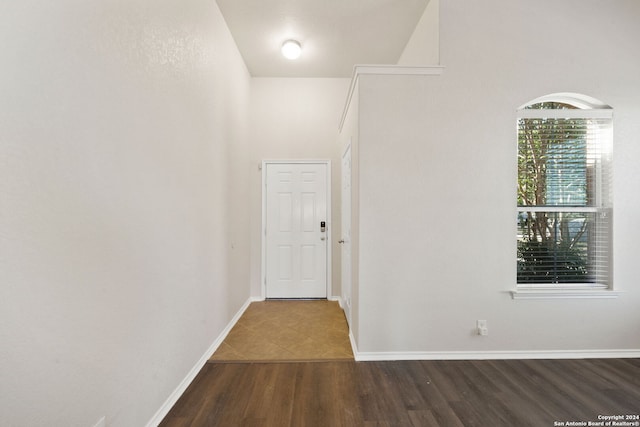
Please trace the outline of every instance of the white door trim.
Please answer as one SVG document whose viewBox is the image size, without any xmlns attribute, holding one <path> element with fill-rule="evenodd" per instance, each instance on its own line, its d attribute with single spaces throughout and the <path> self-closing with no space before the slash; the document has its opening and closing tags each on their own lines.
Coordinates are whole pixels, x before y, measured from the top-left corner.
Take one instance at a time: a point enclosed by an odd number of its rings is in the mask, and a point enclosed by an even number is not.
<svg viewBox="0 0 640 427">
<path fill-rule="evenodd" d="M 351 236 L 351 229 L 352 223 L 351 219 L 352 207 L 352 168 L 351 164 L 352 160 L 352 143 L 351 138 L 341 157 L 341 201 L 340 212 L 341 222 L 340 237 L 342 244 L 340 245 L 341 267 L 341 295 L 344 305 L 344 309 L 348 324 L 352 325 L 351 311 L 352 313 L 352 268 L 353 264 L 351 260 L 352 255 Z M 349 189 L 347 194 L 344 187 L 345 179 L 345 173 L 344 162 L 348 155 L 349 167 L 348 175 Z M 344 235 L 346 219 L 348 219 L 349 231 L 349 236 Z M 345 265 L 345 253 L 348 253 L 348 260 L 349 266 Z M 345 208 L 348 208 L 348 218 L 345 218 Z M 348 201 L 345 205 L 345 196 L 348 195 Z"/>
<path fill-rule="evenodd" d="M 266 172 L 268 164 L 321 164 L 326 165 L 327 171 L 326 181 L 327 201 L 327 241 L 326 284 L 326 291 L 327 299 L 332 297 L 331 291 L 332 287 L 332 237 L 333 231 L 331 197 L 332 178 L 331 167 L 331 160 L 325 159 L 318 159 L 304 160 L 299 159 L 295 160 L 263 160 L 261 165 L 262 177 L 261 187 L 262 199 L 261 205 L 262 213 L 261 242 L 262 251 L 261 256 L 261 296 L 262 300 L 266 300 L 266 238 L 265 240 L 267 226 L 266 219 L 266 203 L 267 199 L 266 186 Z"/>
</svg>

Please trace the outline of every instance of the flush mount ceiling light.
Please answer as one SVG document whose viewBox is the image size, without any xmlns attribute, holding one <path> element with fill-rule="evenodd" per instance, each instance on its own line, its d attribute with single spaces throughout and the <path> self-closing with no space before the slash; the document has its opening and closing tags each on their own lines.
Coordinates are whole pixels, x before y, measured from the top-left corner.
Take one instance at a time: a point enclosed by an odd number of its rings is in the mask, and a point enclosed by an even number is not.
<svg viewBox="0 0 640 427">
<path fill-rule="evenodd" d="M 294 40 L 288 40 L 283 43 L 281 50 L 283 56 L 289 59 L 296 59 L 300 57 L 301 53 L 301 45 L 298 41 Z"/>
</svg>

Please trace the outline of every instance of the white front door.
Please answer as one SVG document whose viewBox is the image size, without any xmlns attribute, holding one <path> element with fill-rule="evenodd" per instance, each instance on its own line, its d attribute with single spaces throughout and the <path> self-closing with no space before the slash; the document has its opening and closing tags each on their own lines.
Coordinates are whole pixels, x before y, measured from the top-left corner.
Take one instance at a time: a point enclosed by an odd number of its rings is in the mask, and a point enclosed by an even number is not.
<svg viewBox="0 0 640 427">
<path fill-rule="evenodd" d="M 349 144 L 342 158 L 341 181 L 341 260 L 342 268 L 341 272 L 342 294 L 342 299 L 344 303 L 344 310 L 348 322 L 351 323 L 351 300 L 352 296 L 351 285 L 351 197 L 351 147 Z"/>
<path fill-rule="evenodd" d="M 329 236 L 328 205 L 327 201 L 328 189 L 328 163 L 265 163 L 265 250 L 265 285 L 267 298 L 327 298 L 327 248 Z"/>
</svg>

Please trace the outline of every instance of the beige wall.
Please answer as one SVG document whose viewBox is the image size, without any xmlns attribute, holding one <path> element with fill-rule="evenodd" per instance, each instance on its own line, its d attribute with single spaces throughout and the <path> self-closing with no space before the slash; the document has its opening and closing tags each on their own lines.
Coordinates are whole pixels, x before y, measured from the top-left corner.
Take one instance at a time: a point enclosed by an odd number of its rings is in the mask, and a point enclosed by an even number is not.
<svg viewBox="0 0 640 427">
<path fill-rule="evenodd" d="M 636 246 L 640 236 L 635 223 L 640 214 L 640 175 L 636 172 L 640 151 L 638 142 L 640 106 L 640 58 L 629 53 L 640 36 L 640 6 L 636 1 L 581 1 L 505 2 L 497 0 L 474 4 L 461 0 L 450 0 L 441 4 L 440 51 L 444 73 L 440 76 L 361 76 L 359 80 L 359 173 L 360 235 L 359 320 L 358 349 L 370 355 L 417 352 L 423 357 L 441 357 L 459 352 L 503 352 L 640 350 L 640 312 L 634 308 L 640 303 L 640 290 L 636 285 Z M 591 95 L 614 108 L 614 287 L 623 292 L 618 299 L 512 300 L 508 291 L 516 286 L 515 219 L 516 145 L 516 108 L 534 98 L 556 92 L 574 92 Z M 489 337 L 475 334 L 476 319 L 488 319 Z"/>
<path fill-rule="evenodd" d="M 243 216 L 248 210 L 248 184 L 245 173 L 236 169 L 246 153 L 250 77 L 214 1 L 195 0 L 185 2 L 135 0 L 123 2 L 26 0 L 4 4 L 0 16 L 0 46 L 3 53 L 0 90 L 0 295 L 0 426 L 93 426 L 104 415 L 108 426 L 144 426 L 204 354 L 248 297 L 249 244 Z"/>
</svg>

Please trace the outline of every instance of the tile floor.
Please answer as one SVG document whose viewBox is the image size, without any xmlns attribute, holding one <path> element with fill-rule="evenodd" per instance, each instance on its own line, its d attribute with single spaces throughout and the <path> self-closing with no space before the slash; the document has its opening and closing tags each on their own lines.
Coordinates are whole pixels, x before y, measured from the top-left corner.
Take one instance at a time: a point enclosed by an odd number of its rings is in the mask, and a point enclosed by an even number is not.
<svg viewBox="0 0 640 427">
<path fill-rule="evenodd" d="M 271 301 L 253 302 L 247 309 L 211 358 L 210 362 L 295 361 L 332 360 L 354 360 L 348 335 L 348 329 L 344 313 L 337 302 L 324 300 L 302 301 Z"/>
</svg>

